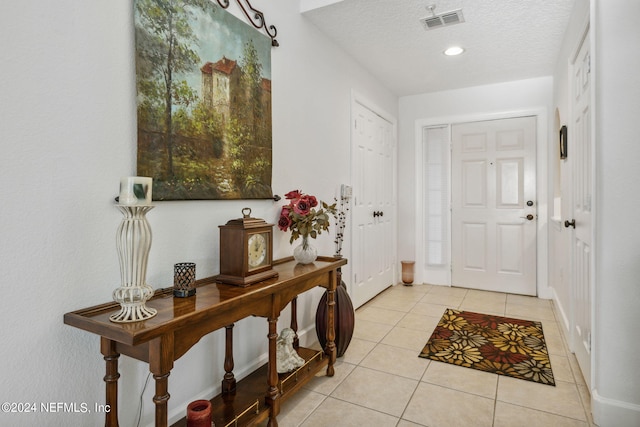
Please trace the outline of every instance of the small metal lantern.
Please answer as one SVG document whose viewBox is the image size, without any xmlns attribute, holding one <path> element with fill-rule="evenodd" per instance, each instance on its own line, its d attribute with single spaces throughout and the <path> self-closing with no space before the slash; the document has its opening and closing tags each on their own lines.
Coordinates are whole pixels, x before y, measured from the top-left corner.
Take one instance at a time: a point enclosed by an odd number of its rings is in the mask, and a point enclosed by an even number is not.
<svg viewBox="0 0 640 427">
<path fill-rule="evenodd" d="M 183 298 L 195 295 L 196 291 L 195 285 L 196 275 L 196 263 L 184 262 L 182 263 L 178 263 L 174 265 L 174 286 L 173 293 L 174 297 L 178 297 Z"/>
</svg>

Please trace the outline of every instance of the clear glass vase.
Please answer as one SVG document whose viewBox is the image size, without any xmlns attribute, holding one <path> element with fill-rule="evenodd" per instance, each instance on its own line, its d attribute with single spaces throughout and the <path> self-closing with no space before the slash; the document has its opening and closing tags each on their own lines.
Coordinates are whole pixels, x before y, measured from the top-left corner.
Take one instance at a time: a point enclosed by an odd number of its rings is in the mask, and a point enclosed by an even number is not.
<svg viewBox="0 0 640 427">
<path fill-rule="evenodd" d="M 315 247 L 309 243 L 308 236 L 303 236 L 302 243 L 295 248 L 293 254 L 294 258 L 298 263 L 303 264 L 309 264 L 314 262 L 317 258 L 317 251 Z"/>
</svg>

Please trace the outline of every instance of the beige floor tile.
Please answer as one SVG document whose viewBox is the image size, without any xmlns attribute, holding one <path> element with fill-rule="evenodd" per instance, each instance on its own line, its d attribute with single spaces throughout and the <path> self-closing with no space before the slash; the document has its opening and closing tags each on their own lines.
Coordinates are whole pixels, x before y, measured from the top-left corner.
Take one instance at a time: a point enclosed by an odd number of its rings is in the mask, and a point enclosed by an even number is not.
<svg viewBox="0 0 640 427">
<path fill-rule="evenodd" d="M 558 328 L 557 324 L 543 321 L 543 331 L 547 347 L 550 354 L 554 354 L 563 356 L 567 356 L 567 348 L 564 341 L 563 337 Z"/>
<path fill-rule="evenodd" d="M 490 292 L 474 290 L 468 290 L 464 298 L 459 307 L 462 310 L 492 314 L 504 316 L 506 303 L 506 294 L 498 292 Z"/>
<path fill-rule="evenodd" d="M 381 323 L 375 322 L 360 319 L 355 322 L 355 326 L 353 336 L 355 338 L 376 342 L 380 342 L 384 336 L 388 334 L 392 330 L 393 326 Z"/>
<path fill-rule="evenodd" d="M 399 347 L 416 351 L 416 357 L 423 348 L 432 333 L 429 332 L 413 329 L 398 327 L 394 327 L 381 341 L 381 343 L 397 347 Z"/>
<path fill-rule="evenodd" d="M 409 295 L 401 295 L 397 292 L 386 292 L 381 295 L 377 297 L 369 304 L 373 307 L 377 307 L 385 309 L 392 310 L 400 311 L 405 313 L 409 311 L 413 308 L 417 302 L 413 296 Z"/>
<path fill-rule="evenodd" d="M 340 360 L 341 358 L 343 362 L 356 365 L 360 363 L 366 356 L 376 345 L 376 343 L 372 341 L 369 341 L 356 338 L 352 338 L 352 339 L 347 349 L 342 357 L 337 359 Z"/>
<path fill-rule="evenodd" d="M 506 300 L 508 304 L 523 305 L 537 307 L 551 307 L 551 301 L 539 298 L 532 296 L 519 295 L 511 294 L 506 294 Z"/>
<path fill-rule="evenodd" d="M 582 373 L 579 366 L 578 362 L 574 353 L 568 352 L 567 357 L 569 361 L 573 374 L 576 384 L 586 386 L 586 382 Z"/>
<path fill-rule="evenodd" d="M 281 405 L 281 409 L 280 413 L 277 417 L 279 427 L 295 427 L 300 426 L 307 417 L 325 400 L 327 396 L 307 390 L 301 390 Z M 260 424 L 261 427 L 268 425 L 266 420 Z"/>
<path fill-rule="evenodd" d="M 496 402 L 494 427 L 521 427 L 526 425 L 528 427 L 586 427 L 589 425 L 585 422 L 570 418 L 560 416 L 541 411 L 531 409 L 502 402 Z"/>
<path fill-rule="evenodd" d="M 573 383 L 575 383 L 573 372 L 570 365 L 569 358 L 558 355 L 552 353 L 550 356 L 551 366 L 555 381 L 563 381 Z"/>
<path fill-rule="evenodd" d="M 424 331 L 429 332 L 429 336 L 431 334 L 437 325 L 440 319 L 439 317 L 435 317 L 413 313 L 414 312 L 410 312 L 405 315 L 398 323 L 396 326 L 406 328 Z"/>
<path fill-rule="evenodd" d="M 410 295 L 418 297 L 423 295 L 431 289 L 431 285 L 419 284 L 414 283 L 413 285 L 409 286 L 398 284 L 394 286 L 389 289 L 390 292 L 396 292 L 402 295 Z"/>
<path fill-rule="evenodd" d="M 365 425 L 378 427 L 395 427 L 398 421 L 398 418 L 384 413 L 334 398 L 328 397 L 301 425 L 301 427 L 325 427 L 329 426 L 352 427 L 362 427 Z"/>
<path fill-rule="evenodd" d="M 586 421 L 584 410 L 575 384 L 562 381 L 556 381 L 555 387 L 517 379 L 500 376 L 498 383 L 498 387 L 497 400 L 500 401 L 576 419 L 582 421 Z"/>
<path fill-rule="evenodd" d="M 465 295 L 465 300 L 470 299 L 479 301 L 496 302 L 500 302 L 505 303 L 507 298 L 507 294 L 500 292 L 484 291 L 472 289 L 469 289 Z"/>
<path fill-rule="evenodd" d="M 592 426 L 594 423 L 591 411 L 591 395 L 588 388 L 585 384 L 577 384 L 578 391 L 580 395 L 583 406 L 587 415 L 587 419 Z"/>
<path fill-rule="evenodd" d="M 537 320 L 542 321 L 547 320 L 555 322 L 556 321 L 554 312 L 550 305 L 546 306 L 536 306 L 515 304 L 507 303 L 505 312 L 507 316 L 529 320 Z"/>
<path fill-rule="evenodd" d="M 331 393 L 331 397 L 359 405 L 398 417 L 402 414 L 417 385 L 418 381 L 362 367 L 356 367 L 346 379 Z"/>
<path fill-rule="evenodd" d="M 449 308 L 458 309 L 462 303 L 464 296 L 451 295 L 441 294 L 428 292 L 420 301 L 422 303 L 426 303 L 438 305 L 443 305 Z"/>
<path fill-rule="evenodd" d="M 457 366 L 437 361 L 432 361 L 423 376 L 422 381 L 441 386 L 494 399 L 496 395 L 498 376 L 495 374 L 464 367 Z"/>
<path fill-rule="evenodd" d="M 445 305 L 433 304 L 425 302 L 421 301 L 416 304 L 409 313 L 420 314 L 435 317 L 439 319 L 441 318 L 445 311 L 449 307 Z"/>
<path fill-rule="evenodd" d="M 324 395 L 329 395 L 344 381 L 355 368 L 357 366 L 342 362 L 338 359 L 335 364 L 334 367 L 335 372 L 333 377 L 327 377 L 324 370 L 320 371 L 314 378 L 304 385 L 304 389 Z"/>
<path fill-rule="evenodd" d="M 433 285 L 428 293 L 434 295 L 446 295 L 450 296 L 463 297 L 467 294 L 468 290 L 463 288 L 444 286 L 439 286 Z"/>
<path fill-rule="evenodd" d="M 464 295 L 457 295 L 442 293 L 434 293 L 430 291 L 419 301 L 422 303 L 426 303 L 446 306 L 448 308 L 457 309 L 460 305 L 464 299 Z"/>
<path fill-rule="evenodd" d="M 498 301 L 480 301 L 473 299 L 465 298 L 460 305 L 458 309 L 465 311 L 478 312 L 488 314 L 492 314 L 500 316 L 505 316 L 505 303 Z"/>
<path fill-rule="evenodd" d="M 360 366 L 415 380 L 419 380 L 423 375 L 429 363 L 428 359 L 418 357 L 415 351 L 386 345 L 382 344 L 378 344 L 366 357 L 360 364 Z"/>
<path fill-rule="evenodd" d="M 362 310 L 358 309 L 356 312 L 356 321 L 361 320 L 374 321 L 372 322 L 382 323 L 394 326 L 404 317 L 406 313 L 402 311 L 392 310 L 375 306 L 368 306 Z"/>
<path fill-rule="evenodd" d="M 416 423 L 401 419 L 398 423 L 397 426 L 398 427 L 422 427 L 425 425 Z"/>
<path fill-rule="evenodd" d="M 494 400 L 427 383 L 421 382 L 418 386 L 407 407 L 402 417 L 403 419 L 431 427 L 492 427 Z"/>
</svg>

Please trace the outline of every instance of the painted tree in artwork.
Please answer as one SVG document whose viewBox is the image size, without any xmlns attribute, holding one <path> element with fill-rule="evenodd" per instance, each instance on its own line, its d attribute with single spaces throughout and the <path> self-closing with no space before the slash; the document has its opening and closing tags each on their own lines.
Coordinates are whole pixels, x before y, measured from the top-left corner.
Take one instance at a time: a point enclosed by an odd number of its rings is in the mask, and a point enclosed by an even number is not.
<svg viewBox="0 0 640 427">
<path fill-rule="evenodd" d="M 161 124 L 161 129 L 153 129 L 164 135 L 167 154 L 166 170 L 169 178 L 174 176 L 173 156 L 175 128 L 173 110 L 177 106 L 188 106 L 196 102 L 198 98 L 197 93 L 183 80 L 177 80 L 175 76 L 192 70 L 200 63 L 200 57 L 191 47 L 198 43 L 188 19 L 194 19 L 196 10 L 212 9 L 208 0 L 137 0 L 136 5 L 137 16 L 141 24 L 136 26 L 138 95 L 140 108 L 138 122 L 146 124 L 147 128 Z"/>
<path fill-rule="evenodd" d="M 264 81 L 262 74 L 262 68 L 255 45 L 250 39 L 244 46 L 240 64 L 242 72 L 242 84 L 244 92 L 244 97 L 238 99 L 236 113 L 227 125 L 226 134 L 230 146 L 231 168 L 234 180 L 246 196 L 263 194 L 268 191 L 270 186 L 271 160 L 270 156 L 271 138 L 270 117 L 266 117 L 269 113 L 266 109 Z"/>
<path fill-rule="evenodd" d="M 243 74 L 242 79 L 248 93 L 248 112 L 255 136 L 258 135 L 257 128 L 261 121 L 263 113 L 262 92 L 262 65 L 259 60 L 257 51 L 253 43 L 250 41 L 245 44 L 243 51 L 243 56 L 241 65 Z"/>
</svg>

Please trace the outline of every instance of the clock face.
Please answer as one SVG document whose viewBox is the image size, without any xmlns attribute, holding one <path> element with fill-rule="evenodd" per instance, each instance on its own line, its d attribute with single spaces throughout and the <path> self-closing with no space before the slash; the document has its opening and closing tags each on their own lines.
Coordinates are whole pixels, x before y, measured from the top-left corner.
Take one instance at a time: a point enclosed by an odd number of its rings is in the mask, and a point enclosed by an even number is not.
<svg viewBox="0 0 640 427">
<path fill-rule="evenodd" d="M 268 249 L 266 233 L 256 233 L 249 236 L 248 241 L 248 262 L 250 269 L 253 269 L 265 265 L 267 262 Z"/>
</svg>

